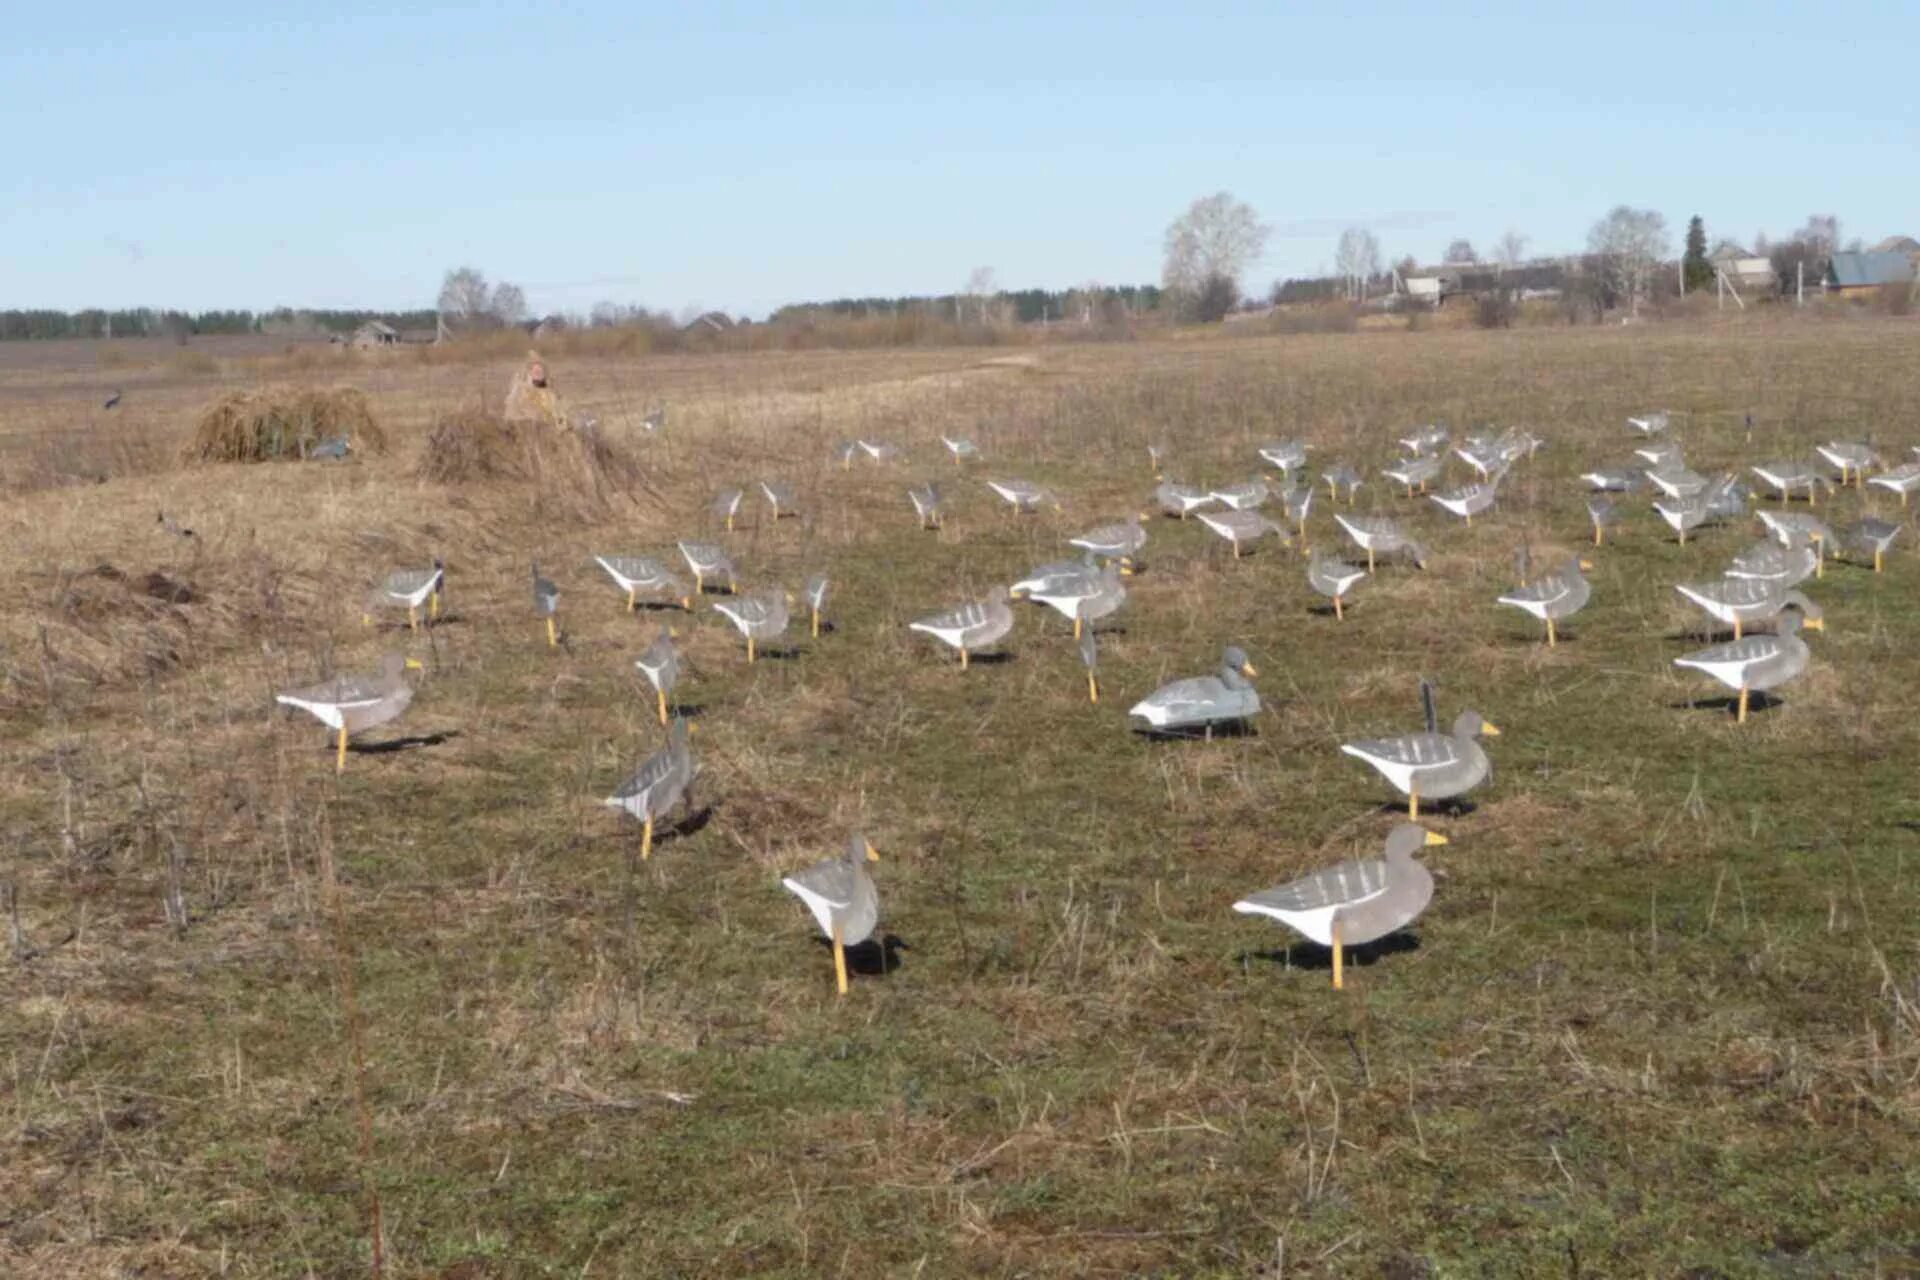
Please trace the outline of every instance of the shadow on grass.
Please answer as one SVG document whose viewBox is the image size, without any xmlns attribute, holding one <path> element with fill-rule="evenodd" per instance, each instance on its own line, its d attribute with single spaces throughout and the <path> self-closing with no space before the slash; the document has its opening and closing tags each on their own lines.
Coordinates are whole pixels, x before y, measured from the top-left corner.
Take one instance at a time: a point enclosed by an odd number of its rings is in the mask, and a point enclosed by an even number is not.
<svg viewBox="0 0 1920 1280">
<path fill-rule="evenodd" d="M 376 742 L 349 742 L 349 753 L 363 755 L 382 755 L 437 746 L 460 736 L 459 730 L 449 730 L 429 734 L 405 736 Z"/>
<path fill-rule="evenodd" d="M 1158 727 L 1134 725 L 1132 731 L 1135 737 L 1152 742 L 1164 742 L 1248 738 L 1259 737 L 1259 731 L 1250 721 L 1243 719 L 1203 726 L 1183 727 Z"/>
<path fill-rule="evenodd" d="M 872 977 L 881 977 L 896 971 L 902 963 L 899 952 L 913 950 L 908 944 L 895 934 L 889 933 L 880 938 L 871 938 L 845 948 L 847 966 L 851 973 Z M 824 949 L 831 949 L 831 939 L 821 935 L 815 935 L 813 941 Z"/>
<path fill-rule="evenodd" d="M 1452 797 L 1435 801 L 1422 795 L 1419 806 L 1421 819 L 1431 815 L 1443 815 L 1450 818 L 1464 818 L 1476 812 L 1478 808 L 1476 803 L 1464 797 Z M 1398 815 L 1404 818 L 1407 812 L 1407 804 L 1403 801 L 1383 804 L 1375 811 L 1383 815 Z"/>
<path fill-rule="evenodd" d="M 1239 959 L 1244 968 L 1256 961 L 1272 963 L 1281 967 L 1319 971 L 1330 971 L 1332 966 L 1331 949 L 1309 941 L 1302 941 L 1283 948 L 1242 952 Z M 1344 948 L 1344 965 L 1351 967 L 1368 967 L 1389 956 L 1416 951 L 1422 944 L 1417 934 L 1402 930 L 1368 943 Z"/>
<path fill-rule="evenodd" d="M 1738 698 L 1735 694 L 1687 700 L 1668 704 L 1669 709 L 1680 710 L 1715 711 L 1732 716 L 1737 716 Z M 1749 692 L 1749 716 L 1768 712 L 1784 704 L 1784 700 L 1762 691 L 1756 690 Z"/>
</svg>

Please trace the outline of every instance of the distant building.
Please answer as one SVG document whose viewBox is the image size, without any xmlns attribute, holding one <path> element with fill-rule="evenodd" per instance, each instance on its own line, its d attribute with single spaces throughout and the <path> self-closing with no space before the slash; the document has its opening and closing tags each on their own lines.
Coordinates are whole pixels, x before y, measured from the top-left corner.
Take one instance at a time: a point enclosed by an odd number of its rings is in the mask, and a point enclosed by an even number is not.
<svg viewBox="0 0 1920 1280">
<path fill-rule="evenodd" d="M 1738 290 L 1768 290 L 1774 287 L 1777 278 L 1771 260 L 1763 256 L 1754 256 L 1742 247 L 1728 244 L 1721 247 L 1708 261 Z"/>
<path fill-rule="evenodd" d="M 724 333 L 736 327 L 734 321 L 723 312 L 711 311 L 699 316 L 684 326 L 683 331 L 690 333 Z"/>
<path fill-rule="evenodd" d="M 1920 256 L 1920 241 L 1905 235 L 1896 235 L 1888 237 L 1875 245 L 1873 251 L 1877 253 L 1896 253 L 1904 255 L 1911 259 Z"/>
<path fill-rule="evenodd" d="M 1843 295 L 1872 291 L 1891 285 L 1911 285 L 1915 278 L 1915 263 L 1908 255 L 1897 252 L 1843 252 L 1832 255 L 1824 284 L 1828 290 Z"/>
<path fill-rule="evenodd" d="M 377 320 L 369 320 L 360 325 L 354 332 L 348 342 L 351 347 L 358 350 L 373 349 L 398 345 L 400 340 L 400 333 L 391 326 Z"/>
</svg>

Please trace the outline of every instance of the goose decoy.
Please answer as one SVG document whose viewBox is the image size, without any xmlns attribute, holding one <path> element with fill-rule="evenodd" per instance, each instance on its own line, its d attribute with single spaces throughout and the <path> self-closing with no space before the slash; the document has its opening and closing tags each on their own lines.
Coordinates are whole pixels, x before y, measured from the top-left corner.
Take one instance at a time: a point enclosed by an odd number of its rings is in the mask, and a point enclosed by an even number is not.
<svg viewBox="0 0 1920 1280">
<path fill-rule="evenodd" d="M 791 485 L 781 482 L 762 479 L 759 483 L 759 488 L 771 511 L 772 519 L 776 522 L 784 518 L 790 518 L 799 515 L 794 491 Z"/>
<path fill-rule="evenodd" d="M 1648 467 L 1670 467 L 1684 465 L 1683 451 L 1679 445 L 1669 442 L 1663 442 L 1639 447 L 1633 450 L 1634 456 L 1639 459 Z"/>
<path fill-rule="evenodd" d="M 1311 555 L 1308 566 L 1308 582 L 1316 592 L 1331 599 L 1336 618 L 1343 619 L 1343 597 L 1352 586 L 1367 575 L 1366 571 L 1338 559 L 1321 550 L 1315 550 Z"/>
<path fill-rule="evenodd" d="M 1840 472 L 1839 485 L 1845 487 L 1851 479 L 1856 488 L 1863 486 L 1866 471 L 1879 464 L 1879 460 L 1874 450 L 1868 445 L 1856 442 L 1832 441 L 1815 447 L 1815 452 Z"/>
<path fill-rule="evenodd" d="M 1889 490 L 1897 495 L 1903 508 L 1908 506 L 1910 495 L 1920 488 L 1920 460 L 1892 468 L 1869 479 L 1866 483 Z"/>
<path fill-rule="evenodd" d="M 1278 887 L 1265 890 L 1233 903 L 1235 912 L 1270 916 L 1331 951 L 1333 988 L 1343 989 L 1343 948 L 1367 944 L 1399 930 L 1418 917 L 1432 899 L 1433 881 L 1429 872 L 1413 856 L 1424 847 L 1448 844 L 1446 837 L 1411 823 L 1401 823 L 1388 834 L 1380 858 L 1347 861 Z"/>
<path fill-rule="evenodd" d="M 782 879 L 783 886 L 802 900 L 832 944 L 838 996 L 846 996 L 848 988 L 845 948 L 868 940 L 878 921 L 878 894 L 867 865 L 878 860 L 878 853 L 862 833 L 851 835 L 844 855 L 822 861 Z"/>
<path fill-rule="evenodd" d="M 1408 798 L 1408 818 L 1418 818 L 1420 799 L 1441 800 L 1459 796 L 1479 785 L 1489 774 L 1492 766 L 1478 739 L 1500 735 L 1497 727 L 1485 721 L 1477 712 L 1464 711 L 1456 719 L 1449 734 L 1428 732 L 1342 744 L 1342 752 L 1368 763 Z M 1432 709 L 1428 692 L 1429 723 Z"/>
<path fill-rule="evenodd" d="M 1355 468 L 1342 461 L 1326 470 L 1321 477 L 1328 487 L 1330 501 L 1344 501 L 1350 508 L 1353 504 L 1358 490 L 1364 482 L 1363 477 Z"/>
<path fill-rule="evenodd" d="M 1163 512 L 1184 519 L 1192 512 L 1200 510 L 1215 503 L 1216 499 L 1210 491 L 1169 481 L 1163 481 L 1155 490 L 1153 496 Z"/>
<path fill-rule="evenodd" d="M 1751 690 L 1769 691 L 1800 675 L 1808 664 L 1810 653 L 1799 633 L 1803 626 L 1815 630 L 1824 629 L 1823 619 L 1806 617 L 1798 607 L 1790 604 L 1779 613 L 1776 633 L 1750 636 L 1675 659 L 1674 665 L 1701 671 L 1738 693 L 1736 723 L 1744 723 L 1747 717 Z"/>
<path fill-rule="evenodd" d="M 1645 468 L 1613 467 L 1602 467 L 1582 473 L 1580 479 L 1586 482 L 1592 491 L 1607 493 L 1635 493 L 1645 485 Z"/>
<path fill-rule="evenodd" d="M 1682 465 L 1670 465 L 1646 469 L 1645 476 L 1649 483 L 1669 499 L 1686 500 L 1698 496 L 1707 488 L 1709 481 L 1706 477 Z"/>
<path fill-rule="evenodd" d="M 669 699 L 680 675 L 680 655 L 674 643 L 674 632 L 663 624 L 652 643 L 635 660 L 635 665 L 646 677 L 655 689 L 658 716 L 663 727 L 669 725 Z"/>
<path fill-rule="evenodd" d="M 1785 608 L 1798 608 L 1809 621 L 1821 618 L 1820 609 L 1803 594 L 1782 583 L 1753 578 L 1726 577 L 1716 581 L 1676 585 L 1677 592 L 1701 608 L 1714 620 L 1731 625 L 1735 640 L 1742 639 L 1748 626 L 1774 619 Z"/>
<path fill-rule="evenodd" d="M 831 452 L 830 457 L 839 464 L 842 470 L 850 470 L 854 459 L 861 455 L 861 446 L 856 442 L 844 441 L 837 444 Z"/>
<path fill-rule="evenodd" d="M 171 536 L 178 537 L 183 539 L 196 537 L 194 530 L 183 525 L 178 521 L 162 512 L 156 512 L 156 522 L 163 532 Z"/>
<path fill-rule="evenodd" d="M 1782 503 L 1790 502 L 1794 492 L 1804 492 L 1810 506 L 1816 504 L 1819 488 L 1830 483 L 1809 465 L 1801 462 L 1778 461 L 1752 465 L 1748 469 L 1776 492 Z"/>
<path fill-rule="evenodd" d="M 1307 537 L 1306 522 L 1318 490 L 1309 484 L 1301 484 L 1283 491 L 1280 496 L 1286 518 L 1293 522 L 1301 551 L 1307 550 Z"/>
<path fill-rule="evenodd" d="M 922 486 L 908 488 L 907 494 L 923 530 L 939 530 L 942 525 L 942 498 L 938 487 L 930 481 Z"/>
<path fill-rule="evenodd" d="M 1666 431 L 1671 424 L 1671 411 L 1661 410 L 1628 417 L 1626 421 L 1630 429 L 1641 436 L 1652 436 Z"/>
<path fill-rule="evenodd" d="M 728 488 L 716 495 L 710 506 L 710 513 L 723 520 L 727 532 L 734 532 L 735 521 L 744 498 L 743 490 L 736 488 Z"/>
<path fill-rule="evenodd" d="M 1118 566 L 1110 562 L 1102 569 L 1089 563 L 1045 565 L 1033 575 L 1010 588 L 1009 597 L 1030 599 L 1053 608 L 1073 622 L 1075 640 L 1080 638 L 1088 623 L 1110 615 L 1124 603 L 1126 595 Z"/>
<path fill-rule="evenodd" d="M 626 610 L 632 613 L 637 607 L 638 596 L 642 593 L 675 601 L 685 610 L 692 611 L 692 601 L 682 581 L 673 575 L 657 560 L 651 557 L 595 554 L 594 560 L 626 595 Z"/>
<path fill-rule="evenodd" d="M 1257 451 L 1260 458 L 1283 475 L 1290 478 L 1293 472 L 1303 467 L 1307 461 L 1308 446 L 1297 440 L 1285 440 L 1262 445 Z"/>
<path fill-rule="evenodd" d="M 650 858 L 655 823 L 677 804 L 690 805 L 690 785 L 698 770 L 692 757 L 688 740 L 692 730 L 684 718 L 675 717 L 665 746 L 648 758 L 603 802 L 606 806 L 621 809 L 643 822 L 642 861 Z"/>
<path fill-rule="evenodd" d="M 1484 481 L 1505 468 L 1506 460 L 1500 451 L 1490 442 L 1483 440 L 1475 440 L 1454 448 L 1454 455 L 1466 463 Z"/>
<path fill-rule="evenodd" d="M 1151 443 L 1146 446 L 1154 479 L 1162 479 L 1163 462 L 1168 453 L 1166 446 Z"/>
<path fill-rule="evenodd" d="M 677 546 L 695 579 L 694 595 L 706 593 L 708 579 L 725 576 L 728 594 L 734 592 L 736 587 L 734 566 L 725 548 L 716 543 L 680 541 Z"/>
<path fill-rule="evenodd" d="M 1763 581 L 1783 588 L 1795 586 L 1818 573 L 1820 556 L 1810 538 L 1798 534 L 1786 545 L 1770 539 L 1756 543 L 1734 557 L 1724 576 L 1730 579 Z"/>
<path fill-rule="evenodd" d="M 756 660 L 756 643 L 776 639 L 784 633 L 790 618 L 789 607 L 792 599 L 789 592 L 776 587 L 717 601 L 713 607 L 733 623 L 746 640 L 747 661 L 751 664 Z"/>
<path fill-rule="evenodd" d="M 967 438 L 951 438 L 942 434 L 939 439 L 951 455 L 956 466 L 962 465 L 967 458 L 979 458 L 980 452 L 975 442 Z"/>
<path fill-rule="evenodd" d="M 1097 676 L 1097 662 L 1098 656 L 1096 635 L 1093 629 L 1089 627 L 1082 631 L 1079 642 L 1079 652 L 1085 670 L 1090 703 L 1097 704 L 1099 700 L 1099 686 Z"/>
<path fill-rule="evenodd" d="M 889 461 L 900 455 L 898 448 L 889 442 L 861 440 L 856 441 L 858 446 L 865 454 L 870 461 L 877 463 Z"/>
<path fill-rule="evenodd" d="M 1429 495 L 1431 500 L 1454 515 L 1462 517 L 1470 528 L 1474 516 L 1485 512 L 1493 507 L 1498 495 L 1498 481 L 1483 480 L 1448 491 Z"/>
<path fill-rule="evenodd" d="M 1430 482 L 1438 476 L 1441 470 L 1441 462 L 1437 457 L 1417 456 L 1401 460 L 1382 468 L 1380 474 L 1392 482 L 1405 487 L 1407 497 L 1413 498 L 1416 488 L 1424 493 Z"/>
<path fill-rule="evenodd" d="M 542 575 L 535 560 L 531 565 L 531 586 L 536 616 L 544 619 L 549 647 L 557 647 L 557 611 L 559 599 L 559 590 L 556 584 Z"/>
<path fill-rule="evenodd" d="M 1436 424 L 1415 428 L 1409 436 L 1400 438 L 1399 442 L 1407 451 L 1416 457 L 1427 457 L 1435 455 L 1446 446 L 1450 437 L 1447 429 Z"/>
<path fill-rule="evenodd" d="M 1877 518 L 1867 517 L 1853 523 L 1842 530 L 1842 537 L 1845 545 L 1863 553 L 1871 554 L 1874 573 L 1882 572 L 1884 554 L 1889 550 L 1903 526 Z"/>
<path fill-rule="evenodd" d="M 1256 477 L 1244 483 L 1210 491 L 1214 500 L 1235 511 L 1256 510 L 1269 500 L 1272 491 L 1263 479 Z"/>
<path fill-rule="evenodd" d="M 1732 474 L 1725 474 L 1709 483 L 1701 495 L 1701 499 L 1711 519 L 1722 520 L 1738 519 L 1745 514 L 1749 493 L 1745 486 Z"/>
<path fill-rule="evenodd" d="M 1598 493 L 1588 499 L 1587 508 L 1593 531 L 1593 542 L 1596 547 L 1604 545 L 1605 530 L 1618 524 L 1620 517 L 1619 504 L 1605 493 Z"/>
<path fill-rule="evenodd" d="M 1770 511 L 1762 509 L 1757 513 L 1772 538 L 1783 545 L 1790 545 L 1794 540 L 1803 539 L 1810 542 L 1816 554 L 1815 577 L 1824 577 L 1824 560 L 1838 545 L 1838 541 L 1830 527 L 1809 512 Z"/>
<path fill-rule="evenodd" d="M 971 653 L 995 644 L 1010 632 L 1014 623 L 1012 611 L 1004 599 L 990 599 L 983 601 L 970 601 L 947 611 L 912 622 L 908 629 L 930 635 L 959 651 L 961 670 L 968 669 Z"/>
<path fill-rule="evenodd" d="M 640 425 L 643 431 L 649 435 L 657 434 L 665 426 L 667 419 L 667 412 L 664 406 L 655 406 L 644 414 L 640 421 Z"/>
<path fill-rule="evenodd" d="M 370 596 L 369 605 L 403 605 L 407 608 L 409 630 L 418 630 L 419 610 L 422 605 L 427 606 L 430 620 L 437 618 L 440 611 L 440 598 L 444 585 L 444 563 L 437 557 L 427 569 L 403 569 L 390 572 Z M 370 626 L 372 620 L 370 611 L 362 620 Z"/>
<path fill-rule="evenodd" d="M 1377 555 L 1405 551 L 1417 567 L 1424 569 L 1428 560 L 1427 551 L 1421 543 L 1405 534 L 1398 522 L 1388 517 L 1335 513 L 1334 520 L 1355 544 L 1368 552 L 1368 573 L 1375 572 Z"/>
<path fill-rule="evenodd" d="M 344 460 L 351 452 L 351 443 L 349 437 L 343 435 L 324 439 L 305 450 L 305 457 L 309 460 Z"/>
<path fill-rule="evenodd" d="M 1255 511 L 1245 510 L 1228 510 L 1219 512 L 1199 512 L 1196 518 L 1211 531 L 1228 542 L 1232 549 L 1233 558 L 1241 559 L 1243 545 L 1252 543 L 1269 533 L 1277 534 L 1283 546 L 1289 541 L 1283 527 Z"/>
<path fill-rule="evenodd" d="M 1221 666 L 1216 674 L 1182 679 L 1166 684 L 1131 707 L 1128 717 L 1143 720 L 1150 731 L 1165 733 L 1202 729 L 1210 740 L 1215 727 L 1244 722 L 1260 711 L 1260 696 L 1250 680 L 1258 674 L 1240 647 L 1228 646 L 1223 653 Z"/>
<path fill-rule="evenodd" d="M 828 595 L 830 583 L 827 574 L 817 573 L 808 578 L 803 588 L 802 597 L 808 605 L 810 620 L 810 635 L 814 638 L 819 638 L 821 627 L 821 615 Z"/>
<path fill-rule="evenodd" d="M 986 481 L 987 485 L 1018 514 L 1030 514 L 1035 512 L 1043 505 L 1051 505 L 1056 511 L 1061 509 L 1061 503 L 1052 491 L 1043 486 L 1025 480 L 1009 480 L 1005 481 Z"/>
<path fill-rule="evenodd" d="M 1069 540 L 1069 544 L 1085 551 L 1098 559 L 1118 562 L 1125 571 L 1134 568 L 1134 558 L 1147 542 L 1147 532 L 1143 523 L 1146 515 L 1140 514 L 1123 521 L 1100 526 Z"/>
<path fill-rule="evenodd" d="M 1557 645 L 1556 623 L 1576 613 L 1588 603 L 1592 588 L 1583 571 L 1592 569 L 1591 562 L 1575 558 L 1560 569 L 1540 577 L 1498 598 L 1498 603 L 1519 608 L 1544 621 L 1549 648 Z"/>
<path fill-rule="evenodd" d="M 1669 525 L 1675 532 L 1681 545 L 1685 545 L 1689 532 L 1705 524 L 1712 516 L 1710 508 L 1699 496 L 1690 499 L 1678 500 L 1657 500 L 1652 503 L 1653 508 Z"/>
<path fill-rule="evenodd" d="M 403 677 L 407 670 L 422 670 L 420 662 L 392 652 L 384 657 L 378 673 L 338 677 L 315 685 L 277 694 L 275 702 L 307 711 L 337 733 L 336 773 L 344 771 L 349 735 L 395 720 L 410 704 L 414 693 Z"/>
</svg>

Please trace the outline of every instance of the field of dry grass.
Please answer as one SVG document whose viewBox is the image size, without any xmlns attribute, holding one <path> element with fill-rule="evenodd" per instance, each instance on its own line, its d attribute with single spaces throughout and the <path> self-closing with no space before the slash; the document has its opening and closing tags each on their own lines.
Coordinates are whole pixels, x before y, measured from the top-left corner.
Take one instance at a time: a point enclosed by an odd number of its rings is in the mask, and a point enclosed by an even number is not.
<svg viewBox="0 0 1920 1280">
<path fill-rule="evenodd" d="M 30 1276 L 364 1274 L 377 1200 L 386 1268 L 404 1275 L 1895 1275 L 1920 1263 L 1920 843 L 1920 562 L 1910 541 L 1880 574 L 1838 565 L 1810 590 L 1828 614 L 1810 672 L 1744 727 L 1670 659 L 1696 644 L 1671 583 L 1714 573 L 1757 529 L 1713 529 L 1680 546 L 1644 507 L 1597 557 L 1594 602 L 1550 651 L 1527 617 L 1494 607 L 1522 542 L 1549 558 L 1587 539 L 1580 469 L 1627 455 L 1626 413 L 1668 405 L 1700 470 L 1866 435 L 1892 454 L 1920 441 L 1920 330 L 1887 321 L 1798 326 L 1256 337 L 1020 350 L 683 356 L 554 364 L 559 391 L 639 467 L 632 482 L 439 484 L 413 478 L 433 419 L 499 400 L 513 366 L 396 359 L 161 369 L 100 410 L 121 369 L 1 368 L 0 743 L 0 905 L 12 930 L 0 1031 L 0 1270 Z M 1104 698 L 1089 706 L 1067 623 L 1024 609 L 1005 661 L 961 672 L 904 623 L 1059 556 L 1071 533 L 1142 508 L 1148 441 L 1171 444 L 1175 477 L 1224 483 L 1251 475 L 1259 442 L 1293 434 L 1371 473 L 1407 425 L 1528 426 L 1550 442 L 1472 529 L 1370 483 L 1359 507 L 1407 514 L 1436 550 L 1427 574 L 1388 568 L 1356 590 L 1345 623 L 1318 614 L 1294 551 L 1231 559 L 1196 525 L 1160 520 L 1102 651 Z M 801 519 L 746 519 L 729 541 L 749 587 L 831 573 L 830 633 L 755 665 L 711 609 L 682 622 L 701 773 L 694 818 L 637 863 L 638 830 L 598 802 L 663 736 L 632 662 L 661 616 L 628 613 L 589 555 L 662 550 L 711 526 L 710 495 L 766 476 L 797 486 Z M 1338 742 L 1418 726 L 1418 676 L 1438 678 L 1443 716 L 1471 705 L 1501 725 L 1493 780 L 1465 811 L 1438 815 L 1434 905 L 1400 941 L 1358 957 L 1343 993 L 1330 990 L 1324 955 L 1229 907 L 1237 896 L 1378 845 L 1394 799 Z M 184 465 L 180 451 L 205 404 L 267 380 L 365 391 L 390 451 L 337 464 Z M 902 944 L 836 1000 L 829 955 L 779 876 L 833 850 L 858 826 L 878 845 L 883 930 Z M 1129 734 L 1123 709 L 1162 680 L 1209 669 L 1228 640 L 1250 650 L 1268 706 L 1250 737 L 1158 744 Z M 273 690 L 372 665 L 392 647 L 426 663 L 412 708 L 333 770 L 326 731 L 273 705 Z M 442 555 L 450 615 L 422 636 L 361 626 L 361 599 L 378 575 Z M 987 474 L 1055 485 L 1066 509 L 1016 520 L 983 487 Z M 562 647 L 549 650 L 526 587 L 530 558 L 560 584 Z M 944 532 L 917 532 L 903 489 L 931 475 L 954 495 Z M 897 441 L 907 461 L 840 472 L 829 447 L 857 435 Z M 974 435 L 988 461 L 957 473 L 939 432 Z M 1848 493 L 1833 516 L 1898 506 Z M 636 430 L 652 404 L 670 411 L 659 437 Z"/>
</svg>

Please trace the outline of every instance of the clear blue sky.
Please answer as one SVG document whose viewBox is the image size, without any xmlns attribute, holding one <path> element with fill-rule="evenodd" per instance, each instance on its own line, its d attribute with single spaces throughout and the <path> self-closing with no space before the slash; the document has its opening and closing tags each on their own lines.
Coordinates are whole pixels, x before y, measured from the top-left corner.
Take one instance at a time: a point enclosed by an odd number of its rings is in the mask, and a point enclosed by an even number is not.
<svg viewBox="0 0 1920 1280">
<path fill-rule="evenodd" d="M 988 265 L 1003 287 L 1156 280 L 1163 228 L 1195 197 L 1226 188 L 1255 206 L 1276 232 L 1248 287 L 1326 267 L 1343 224 L 1372 225 L 1388 255 L 1433 260 L 1455 234 L 1483 247 L 1514 226 L 1542 253 L 1578 249 L 1592 221 L 1618 202 L 1659 209 L 1677 233 L 1696 211 L 1716 237 L 1788 232 L 1814 212 L 1838 213 L 1846 237 L 1920 232 L 1920 104 L 1915 97 L 1916 10 L 1896 4 L 1580 4 L 1571 16 L 1539 16 L 1535 4 L 1295 6 L 1117 12 L 1066 6 L 1044 17 L 981 5 L 936 16 L 918 6 L 653 6 L 595 0 L 549 5 L 306 4 L 299 18 L 267 17 L 258 2 L 102 0 L 16 6 L 0 54 L 0 306 L 430 306 L 446 268 L 464 263 L 524 285 L 535 310 L 583 309 L 602 298 L 672 309 L 698 304 L 758 314 L 788 300 L 951 290 Z"/>
</svg>

